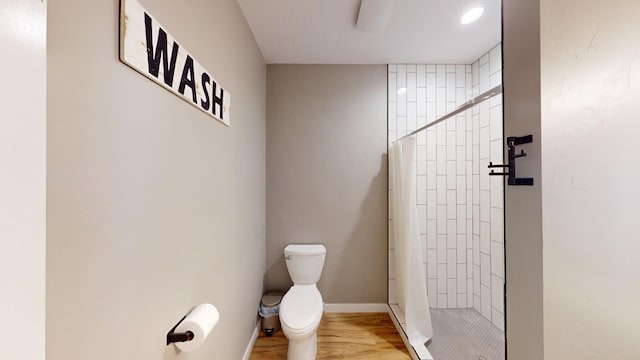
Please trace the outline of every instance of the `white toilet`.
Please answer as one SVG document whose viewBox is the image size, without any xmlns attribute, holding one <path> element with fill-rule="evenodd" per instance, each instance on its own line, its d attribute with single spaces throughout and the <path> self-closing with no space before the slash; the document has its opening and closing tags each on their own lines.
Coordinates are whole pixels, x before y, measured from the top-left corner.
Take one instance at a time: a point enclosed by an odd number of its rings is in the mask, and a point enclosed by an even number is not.
<svg viewBox="0 0 640 360">
<path fill-rule="evenodd" d="M 293 244 L 287 246 L 284 250 L 285 259 L 288 271 L 294 284 L 284 296 L 280 306 L 280 318 L 283 332 L 289 341 L 287 359 L 292 360 L 312 360 L 316 358 L 317 346 L 316 331 L 319 325 L 323 312 L 323 299 L 316 285 L 320 278 L 324 263 L 326 252 L 324 245 L 301 245 Z"/>
</svg>

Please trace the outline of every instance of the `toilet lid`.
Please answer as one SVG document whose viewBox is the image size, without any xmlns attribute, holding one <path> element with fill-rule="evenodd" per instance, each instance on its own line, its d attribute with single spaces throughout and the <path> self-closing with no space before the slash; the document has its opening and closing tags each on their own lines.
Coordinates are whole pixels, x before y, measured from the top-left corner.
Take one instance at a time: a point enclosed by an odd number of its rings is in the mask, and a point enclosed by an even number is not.
<svg viewBox="0 0 640 360">
<path fill-rule="evenodd" d="M 321 295 L 315 285 L 308 286 L 302 285 L 295 285 L 286 293 L 282 301 L 280 311 L 280 318 L 284 325 L 291 330 L 296 331 L 303 331 L 317 325 L 322 317 L 323 309 L 323 303 Z"/>
</svg>

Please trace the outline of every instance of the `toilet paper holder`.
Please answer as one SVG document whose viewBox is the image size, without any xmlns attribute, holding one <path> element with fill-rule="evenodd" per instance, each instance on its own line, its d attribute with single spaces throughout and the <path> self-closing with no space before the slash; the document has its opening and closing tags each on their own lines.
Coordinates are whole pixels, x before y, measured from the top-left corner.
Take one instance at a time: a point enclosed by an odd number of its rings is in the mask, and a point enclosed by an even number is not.
<svg viewBox="0 0 640 360">
<path fill-rule="evenodd" d="M 185 342 L 193 340 L 194 336 L 194 332 L 190 331 L 176 333 L 175 330 L 182 322 L 186 318 L 186 314 L 166 335 L 166 344 L 167 346 L 172 343 L 181 342 Z"/>
</svg>

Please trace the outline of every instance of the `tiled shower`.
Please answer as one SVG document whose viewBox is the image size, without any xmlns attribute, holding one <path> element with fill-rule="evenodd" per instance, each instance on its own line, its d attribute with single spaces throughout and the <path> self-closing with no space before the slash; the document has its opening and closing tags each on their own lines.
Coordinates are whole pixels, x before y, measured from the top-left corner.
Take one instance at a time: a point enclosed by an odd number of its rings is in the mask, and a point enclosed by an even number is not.
<svg viewBox="0 0 640 360">
<path fill-rule="evenodd" d="M 458 115 L 417 134 L 417 201 L 421 239 L 425 252 L 425 270 L 429 300 L 431 308 L 474 308 L 499 329 L 504 330 L 504 265 L 503 258 L 504 238 L 503 177 L 488 175 L 487 165 L 491 162 L 503 164 L 502 96 L 496 96 Z M 502 79 L 501 49 L 499 44 L 471 64 L 390 64 L 388 68 L 388 127 L 389 143 L 439 118 L 469 100 L 501 83 Z M 394 263 L 393 244 L 389 243 L 389 303 L 395 304 Z"/>
</svg>

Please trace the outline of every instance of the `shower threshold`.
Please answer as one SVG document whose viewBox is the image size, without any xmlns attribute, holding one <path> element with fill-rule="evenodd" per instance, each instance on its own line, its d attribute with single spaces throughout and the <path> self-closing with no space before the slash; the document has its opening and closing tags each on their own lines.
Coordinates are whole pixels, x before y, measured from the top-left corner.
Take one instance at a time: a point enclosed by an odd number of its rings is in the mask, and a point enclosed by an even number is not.
<svg viewBox="0 0 640 360">
<path fill-rule="evenodd" d="M 390 316 L 408 351 L 412 359 L 413 360 L 432 360 L 436 359 L 431 355 L 426 345 L 430 343 L 430 340 L 423 346 L 412 346 L 409 341 L 404 329 L 406 323 L 404 314 L 397 304 L 389 304 L 389 312 Z"/>
</svg>

